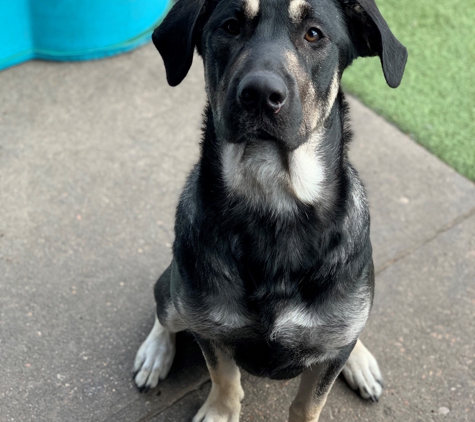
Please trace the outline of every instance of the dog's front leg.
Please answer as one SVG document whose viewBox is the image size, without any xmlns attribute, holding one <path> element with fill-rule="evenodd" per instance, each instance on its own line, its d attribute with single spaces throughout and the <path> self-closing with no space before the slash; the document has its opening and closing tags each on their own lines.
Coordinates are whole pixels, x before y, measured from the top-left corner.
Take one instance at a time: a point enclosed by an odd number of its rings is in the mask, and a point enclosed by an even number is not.
<svg viewBox="0 0 475 422">
<path fill-rule="evenodd" d="M 329 392 L 335 380 L 341 371 L 353 348 L 353 344 L 340 352 L 340 354 L 334 359 L 313 365 L 307 369 L 302 373 L 298 392 L 289 410 L 289 422 L 318 422 L 320 414 L 326 401 Z"/>
<path fill-rule="evenodd" d="M 206 340 L 198 339 L 209 370 L 212 383 L 211 390 L 207 399 L 193 419 L 193 422 L 238 422 L 241 409 L 241 402 L 244 397 L 244 393 L 240 381 L 240 372 L 235 362 L 229 355 Z"/>
<path fill-rule="evenodd" d="M 366 399 L 370 399 L 374 402 L 378 401 L 383 391 L 383 382 L 380 370 L 377 361 L 368 349 L 363 344 L 360 340 L 358 340 L 352 352 L 343 369 L 342 373 L 347 382 L 352 389 L 358 391 L 362 398 Z"/>
</svg>

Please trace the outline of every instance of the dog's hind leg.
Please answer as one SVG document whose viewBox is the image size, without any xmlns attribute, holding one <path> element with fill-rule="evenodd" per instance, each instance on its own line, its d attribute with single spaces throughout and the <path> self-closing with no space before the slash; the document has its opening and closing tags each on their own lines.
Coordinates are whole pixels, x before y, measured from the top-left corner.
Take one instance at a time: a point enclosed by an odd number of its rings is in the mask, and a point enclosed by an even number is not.
<svg viewBox="0 0 475 422">
<path fill-rule="evenodd" d="M 150 333 L 137 352 L 134 364 L 134 381 L 136 385 L 141 392 L 145 392 L 157 386 L 160 380 L 165 379 L 172 365 L 175 354 L 175 337 L 177 332 L 184 330 L 186 326 L 176 310 L 170 296 L 170 279 L 172 272 L 173 263 L 162 275 L 157 282 L 155 286 L 155 294 L 157 305 L 157 312 L 154 325 Z"/>
<path fill-rule="evenodd" d="M 353 344 L 341 351 L 337 357 L 328 361 L 313 365 L 305 370 L 301 376 L 298 392 L 290 407 L 289 414 L 289 422 L 318 422 L 322 410 L 326 402 L 328 394 L 335 380 L 341 371 L 353 347 Z"/>
<path fill-rule="evenodd" d="M 220 349 L 213 346 L 209 341 L 198 339 L 200 345 L 207 364 L 212 382 L 211 390 L 207 399 L 191 422 L 238 422 L 241 409 L 241 402 L 244 397 L 244 392 L 241 386 L 240 377 L 240 372 L 234 360 L 226 353 Z"/>
<path fill-rule="evenodd" d="M 358 340 L 342 371 L 344 377 L 351 388 L 358 391 L 361 397 L 377 402 L 382 394 L 383 388 L 383 382 L 380 370 L 377 361 L 368 349 L 363 344 L 360 340 Z"/>
<path fill-rule="evenodd" d="M 172 365 L 175 354 L 175 333 L 164 327 L 156 316 L 154 325 L 146 340 L 142 344 L 137 353 L 134 364 L 134 382 L 141 392 L 147 392 L 149 389 L 154 388 L 158 385 L 159 381 L 165 379 Z"/>
</svg>

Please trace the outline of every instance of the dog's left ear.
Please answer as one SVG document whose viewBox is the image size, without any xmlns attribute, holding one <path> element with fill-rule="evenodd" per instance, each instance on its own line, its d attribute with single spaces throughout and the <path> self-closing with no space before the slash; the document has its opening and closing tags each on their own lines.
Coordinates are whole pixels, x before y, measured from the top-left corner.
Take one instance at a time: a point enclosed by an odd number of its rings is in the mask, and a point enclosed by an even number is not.
<svg viewBox="0 0 475 422">
<path fill-rule="evenodd" d="M 387 84 L 394 89 L 399 86 L 402 79 L 408 56 L 407 50 L 396 38 L 390 30 L 386 22 L 380 12 L 374 0 L 341 0 L 346 14 L 347 15 L 350 35 L 357 50 L 357 55 L 363 57 L 379 55 Z"/>
<path fill-rule="evenodd" d="M 174 5 L 161 24 L 155 30 L 152 36 L 153 43 L 161 55 L 165 65 L 168 84 L 174 86 L 180 84 L 187 74 L 192 64 L 194 49 L 197 42 L 197 35 L 196 26 L 203 6 L 206 0 L 179 0 Z"/>
</svg>

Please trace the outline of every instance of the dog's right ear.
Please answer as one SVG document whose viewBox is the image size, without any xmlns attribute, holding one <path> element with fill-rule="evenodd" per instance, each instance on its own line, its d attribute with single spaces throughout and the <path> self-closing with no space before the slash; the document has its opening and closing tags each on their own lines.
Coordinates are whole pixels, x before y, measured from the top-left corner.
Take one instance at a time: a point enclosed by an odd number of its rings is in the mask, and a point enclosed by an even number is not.
<svg viewBox="0 0 475 422">
<path fill-rule="evenodd" d="M 385 78 L 390 87 L 395 88 L 401 83 L 408 56 L 407 49 L 398 41 L 389 28 L 387 23 L 381 14 L 374 0 L 340 0 L 346 13 L 351 36 L 357 51 L 358 56 L 365 57 L 378 55 L 380 58 Z"/>
<path fill-rule="evenodd" d="M 205 0 L 178 0 L 160 25 L 155 30 L 152 36 L 153 42 L 161 55 L 165 65 L 166 70 L 167 80 L 170 86 L 175 86 L 181 83 L 187 74 L 191 66 L 193 58 L 194 48 L 196 44 L 196 24 Z"/>
</svg>

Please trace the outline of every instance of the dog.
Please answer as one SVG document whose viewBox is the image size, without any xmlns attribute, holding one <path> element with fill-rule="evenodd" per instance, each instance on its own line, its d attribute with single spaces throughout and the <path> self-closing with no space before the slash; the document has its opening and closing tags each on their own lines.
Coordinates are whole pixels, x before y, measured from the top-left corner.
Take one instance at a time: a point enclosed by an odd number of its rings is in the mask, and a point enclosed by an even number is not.
<svg viewBox="0 0 475 422">
<path fill-rule="evenodd" d="M 368 318 L 373 299 L 374 281 L 369 213 L 365 190 L 346 154 L 352 136 L 348 121 L 348 107 L 339 84 L 344 70 L 358 57 L 379 56 L 387 84 L 394 88 L 400 84 L 407 59 L 407 49 L 395 38 L 373 0 L 179 0 L 153 34 L 153 41 L 163 59 L 169 85 L 178 86 L 190 69 L 195 48 L 203 59 L 207 98 L 200 158 L 188 178 L 177 207 L 172 262 L 155 284 L 156 318 L 150 334 L 139 349 L 134 364 L 134 382 L 142 392 L 154 387 L 168 375 L 175 353 L 175 333 L 189 329 L 202 349 L 212 380 L 211 392 L 192 422 L 238 422 L 244 393 L 240 383 L 240 368 L 258 376 L 286 380 L 301 375 L 300 387 L 288 413 L 290 422 L 317 422 L 329 390 L 341 371 L 349 385 L 365 399 L 378 400 L 384 387 L 377 361 L 358 338 Z"/>
</svg>

